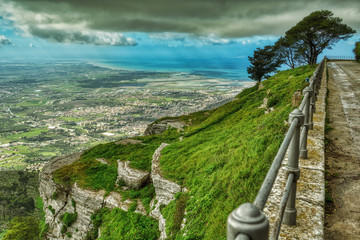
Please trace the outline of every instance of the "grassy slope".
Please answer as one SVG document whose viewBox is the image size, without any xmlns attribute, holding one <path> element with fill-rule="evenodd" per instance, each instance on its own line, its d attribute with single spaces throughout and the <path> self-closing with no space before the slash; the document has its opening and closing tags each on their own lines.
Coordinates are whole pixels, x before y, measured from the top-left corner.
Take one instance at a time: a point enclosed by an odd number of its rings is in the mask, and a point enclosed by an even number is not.
<svg viewBox="0 0 360 240">
<path fill-rule="evenodd" d="M 117 145 L 113 143 L 100 145 L 85 152 L 79 161 L 56 172 L 54 177 L 57 182 L 65 184 L 71 184 L 76 181 L 83 187 L 94 189 L 104 189 L 108 191 L 119 190 L 114 187 L 116 176 L 116 159 L 130 160 L 133 167 L 149 171 L 153 152 L 162 142 L 172 143 L 162 151 L 161 165 L 164 175 L 189 189 L 189 194 L 177 194 L 177 199 L 162 210 L 167 222 L 168 235 L 172 235 L 172 239 L 225 239 L 226 223 L 227 215 L 241 203 L 253 201 L 288 127 L 284 122 L 287 118 L 292 109 L 290 105 L 292 94 L 297 90 L 305 87 L 304 79 L 312 74 L 314 68 L 302 67 L 297 69 L 284 71 L 263 82 L 264 88 L 260 90 L 256 87 L 247 89 L 238 95 L 235 100 L 223 106 L 213 110 L 200 112 L 180 117 L 181 120 L 191 124 L 182 134 L 172 130 L 156 136 L 139 137 L 146 145 Z M 275 110 L 268 114 L 264 114 L 265 110 L 258 107 L 262 105 L 264 97 L 269 98 L 269 105 L 273 106 Z M 180 226 L 185 211 L 187 220 L 185 229 L 180 230 Z M 111 165 L 100 164 L 95 158 L 106 158 Z M 127 196 L 136 196 L 136 190 L 124 194 Z M 177 141 L 180 135 L 184 136 L 184 141 Z"/>
<path fill-rule="evenodd" d="M 299 69 L 284 71 L 264 82 L 264 88 L 260 90 L 255 87 L 248 89 L 239 95 L 236 100 L 217 109 L 203 122 L 191 128 L 182 142 L 173 143 L 162 151 L 161 165 L 166 177 L 174 180 L 190 189 L 189 195 L 193 196 L 186 202 L 187 220 L 186 228 L 177 233 L 178 239 L 225 239 L 226 219 L 229 213 L 240 204 L 246 202 L 252 202 L 281 143 L 288 127 L 284 123 L 292 109 L 290 105 L 292 95 L 296 90 L 305 87 L 304 79 L 310 75 L 307 66 Z M 258 107 L 262 105 L 264 97 L 268 97 L 275 110 L 269 114 L 264 114 L 264 110 Z M 175 214 L 177 209 L 169 205 L 172 210 L 167 214 L 168 218 Z M 186 232 L 187 238 L 182 236 Z"/>
</svg>

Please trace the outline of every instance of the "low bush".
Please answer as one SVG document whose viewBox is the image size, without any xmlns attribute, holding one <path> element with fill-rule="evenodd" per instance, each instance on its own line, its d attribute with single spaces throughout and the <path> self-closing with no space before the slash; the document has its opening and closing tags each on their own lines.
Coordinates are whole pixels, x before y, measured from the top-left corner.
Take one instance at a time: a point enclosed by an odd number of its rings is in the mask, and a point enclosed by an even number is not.
<svg viewBox="0 0 360 240">
<path fill-rule="evenodd" d="M 353 53 L 354 51 L 356 61 L 360 62 L 360 41 L 359 41 L 355 43 L 355 48 L 353 49 Z"/>
<path fill-rule="evenodd" d="M 91 232 L 87 235 L 86 240 L 91 240 L 95 239 L 104 240 L 112 239 L 135 240 L 155 240 L 159 238 L 160 234 L 158 228 L 158 222 L 154 220 L 137 213 L 130 211 L 126 212 L 118 208 L 111 210 L 103 208 L 91 217 L 93 221 L 94 227 Z M 98 227 L 101 231 L 101 235 L 98 239 Z"/>
</svg>

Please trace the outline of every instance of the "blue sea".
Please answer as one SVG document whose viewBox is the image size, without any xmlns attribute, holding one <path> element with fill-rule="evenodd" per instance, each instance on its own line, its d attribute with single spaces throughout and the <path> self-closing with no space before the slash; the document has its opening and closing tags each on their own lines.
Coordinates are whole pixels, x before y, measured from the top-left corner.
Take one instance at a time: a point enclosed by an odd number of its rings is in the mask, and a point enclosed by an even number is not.
<svg viewBox="0 0 360 240">
<path fill-rule="evenodd" d="M 120 69 L 143 71 L 172 72 L 178 72 L 192 74 L 212 78 L 219 78 L 233 80 L 240 80 L 248 81 L 249 79 L 246 69 L 249 63 L 247 58 L 236 58 L 166 58 L 155 58 L 137 59 L 133 58 L 110 60 L 101 60 L 93 61 L 105 66 L 114 67 Z"/>
</svg>

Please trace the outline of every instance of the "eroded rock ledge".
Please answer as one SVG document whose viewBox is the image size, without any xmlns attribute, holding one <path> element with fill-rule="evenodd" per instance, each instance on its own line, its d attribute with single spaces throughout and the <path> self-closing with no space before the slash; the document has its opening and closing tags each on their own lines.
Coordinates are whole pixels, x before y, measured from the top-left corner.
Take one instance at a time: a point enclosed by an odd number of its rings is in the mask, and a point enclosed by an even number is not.
<svg viewBox="0 0 360 240">
<path fill-rule="evenodd" d="M 146 135 L 150 135 L 159 134 L 165 131 L 166 131 L 167 128 L 172 127 L 181 130 L 185 125 L 185 123 L 181 121 L 174 119 L 166 119 L 156 123 L 149 124 L 144 133 Z"/>
<path fill-rule="evenodd" d="M 139 170 L 129 167 L 130 161 L 128 161 L 124 162 L 119 160 L 117 161 L 118 165 L 118 181 L 120 180 L 124 181 L 126 185 L 132 188 L 139 188 L 147 181 L 149 176 L 149 172 L 147 172 Z"/>
<path fill-rule="evenodd" d="M 170 144 L 162 143 L 159 148 L 158 147 L 153 155 L 151 171 L 151 178 L 155 189 L 156 195 L 155 199 L 151 200 L 150 207 L 152 210 L 149 215 L 155 219 L 159 220 L 159 229 L 161 234 L 159 239 L 167 239 L 166 228 L 166 219 L 161 215 L 160 207 L 168 204 L 175 199 L 175 194 L 183 190 L 182 189 L 181 186 L 164 178 L 161 173 L 160 165 L 160 161 L 161 151 Z"/>
<path fill-rule="evenodd" d="M 40 194 L 44 203 L 45 217 L 46 221 L 49 225 L 49 229 L 47 239 L 53 240 L 58 239 L 84 239 L 86 235 L 93 227 L 91 217 L 96 211 L 104 207 L 113 208 L 119 208 L 127 212 L 133 202 L 128 199 L 123 201 L 120 193 L 112 192 L 105 196 L 105 190 L 95 191 L 80 188 L 76 183 L 70 189 L 57 184 L 52 180 L 54 172 L 59 169 L 76 161 L 80 158 L 81 153 L 79 153 L 54 159 L 46 165 L 40 175 Z M 183 190 L 181 186 L 164 178 L 161 173 L 160 162 L 161 151 L 169 144 L 162 143 L 153 155 L 151 173 L 146 172 L 135 169 L 129 167 L 129 162 L 124 162 L 118 161 L 118 179 L 122 179 L 129 187 L 138 188 L 142 186 L 147 180 L 152 180 L 155 190 L 156 196 L 151 202 L 150 206 L 151 212 L 147 215 L 159 221 L 159 229 L 161 233 L 160 239 L 166 239 L 166 222 L 160 211 L 160 207 L 168 204 L 175 199 L 175 194 Z M 62 230 L 64 225 L 60 217 L 65 214 L 76 214 L 76 220 L 67 228 L 65 234 Z M 136 212 L 146 216 L 147 214 L 141 200 L 138 199 Z"/>
</svg>

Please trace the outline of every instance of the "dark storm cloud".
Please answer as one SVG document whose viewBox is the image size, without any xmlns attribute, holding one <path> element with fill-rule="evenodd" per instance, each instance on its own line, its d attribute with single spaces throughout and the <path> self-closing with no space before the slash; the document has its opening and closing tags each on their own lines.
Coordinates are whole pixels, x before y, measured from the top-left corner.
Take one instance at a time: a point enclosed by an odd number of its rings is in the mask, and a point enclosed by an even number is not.
<svg viewBox="0 0 360 240">
<path fill-rule="evenodd" d="M 13 45 L 11 41 L 3 35 L 0 34 L 0 47 L 9 45 Z"/>
<path fill-rule="evenodd" d="M 133 40 L 125 37 L 120 33 L 113 33 L 94 31 L 76 31 L 60 29 L 49 29 L 37 28 L 36 26 L 32 26 L 29 30 L 32 35 L 42 38 L 47 39 L 54 42 L 68 43 L 89 44 L 97 45 L 120 46 L 135 46 L 136 42 Z"/>
<path fill-rule="evenodd" d="M 82 38 L 87 38 L 82 35 L 76 37 L 74 32 L 91 31 L 114 32 L 150 32 L 155 33 L 166 32 L 189 33 L 193 35 L 203 36 L 212 35 L 231 38 L 259 35 L 281 35 L 305 16 L 314 11 L 322 9 L 329 9 L 337 16 L 343 18 L 345 22 L 355 29 L 359 29 L 360 0 L 344 0 L 340 1 L 330 0 L 300 0 L 296 1 L 280 0 L 254 0 L 250 1 L 234 0 L 140 0 L 133 1 L 125 0 L 41 0 L 3 0 L 4 5 L 0 14 L 5 15 L 27 34 L 60 41 Z M 63 36 L 59 31 L 72 35 L 67 37 Z M 55 27 L 57 34 L 51 32 Z"/>
</svg>

